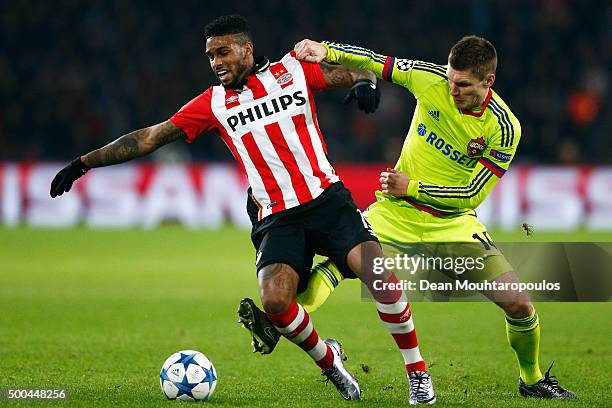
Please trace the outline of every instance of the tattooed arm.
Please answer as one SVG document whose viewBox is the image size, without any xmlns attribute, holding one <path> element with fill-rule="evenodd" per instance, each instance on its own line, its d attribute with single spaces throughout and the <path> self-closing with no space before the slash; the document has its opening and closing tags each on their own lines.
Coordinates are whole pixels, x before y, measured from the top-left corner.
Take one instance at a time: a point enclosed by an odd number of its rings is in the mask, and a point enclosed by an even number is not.
<svg viewBox="0 0 612 408">
<path fill-rule="evenodd" d="M 354 69 L 339 65 L 332 65 L 321 62 L 320 66 L 323 74 L 323 78 L 328 87 L 333 88 L 350 88 L 359 80 L 368 80 L 375 84 L 376 84 L 376 76 L 371 71 L 359 69 Z"/>
<path fill-rule="evenodd" d="M 158 148 L 164 145 L 186 137 L 185 133 L 170 121 L 166 121 L 161 123 L 126 134 L 105 146 L 80 157 L 82 162 L 87 168 L 92 168 L 106 166 L 120 163 L 149 154 Z"/>
<path fill-rule="evenodd" d="M 158 124 L 126 134 L 107 145 L 82 156 L 77 157 L 57 173 L 51 183 L 50 196 L 54 198 L 70 191 L 74 182 L 84 175 L 89 169 L 121 163 L 149 154 L 164 145 L 182 138 L 186 139 L 188 134 L 169 120 Z M 193 123 L 190 131 L 193 138 L 202 131 L 211 128 L 205 125 L 194 128 Z M 196 119 L 207 124 L 205 114 Z M 190 103 L 197 102 L 200 96 L 195 98 Z M 173 118 L 178 118 L 176 114 Z M 187 121 L 183 117 L 183 122 Z"/>
</svg>

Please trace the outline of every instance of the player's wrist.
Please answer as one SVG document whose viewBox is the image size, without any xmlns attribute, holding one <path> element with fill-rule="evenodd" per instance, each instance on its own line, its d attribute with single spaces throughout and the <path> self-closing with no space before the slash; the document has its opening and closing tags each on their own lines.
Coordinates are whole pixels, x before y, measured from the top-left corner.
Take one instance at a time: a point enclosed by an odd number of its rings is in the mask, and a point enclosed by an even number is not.
<svg viewBox="0 0 612 408">
<path fill-rule="evenodd" d="M 335 62 L 333 59 L 332 53 L 330 47 L 330 42 L 328 41 L 322 41 L 321 44 L 325 50 L 325 54 L 323 58 L 323 61 L 328 62 Z"/>
<path fill-rule="evenodd" d="M 72 166 L 78 170 L 84 172 L 90 169 L 90 168 L 86 163 L 84 159 L 87 156 L 77 156 L 71 163 Z"/>
</svg>

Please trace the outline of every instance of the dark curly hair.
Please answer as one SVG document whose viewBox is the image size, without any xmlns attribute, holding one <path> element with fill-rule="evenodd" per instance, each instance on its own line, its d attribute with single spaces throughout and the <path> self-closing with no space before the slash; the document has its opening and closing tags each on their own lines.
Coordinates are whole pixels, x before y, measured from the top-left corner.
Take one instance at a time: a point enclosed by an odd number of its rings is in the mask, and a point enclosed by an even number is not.
<svg viewBox="0 0 612 408">
<path fill-rule="evenodd" d="M 206 25 L 204 29 L 205 37 L 207 39 L 214 36 L 222 36 L 232 34 L 240 34 L 244 36 L 243 41 L 252 41 L 252 38 L 249 25 L 245 18 L 239 15 L 225 15 L 217 18 Z"/>
</svg>

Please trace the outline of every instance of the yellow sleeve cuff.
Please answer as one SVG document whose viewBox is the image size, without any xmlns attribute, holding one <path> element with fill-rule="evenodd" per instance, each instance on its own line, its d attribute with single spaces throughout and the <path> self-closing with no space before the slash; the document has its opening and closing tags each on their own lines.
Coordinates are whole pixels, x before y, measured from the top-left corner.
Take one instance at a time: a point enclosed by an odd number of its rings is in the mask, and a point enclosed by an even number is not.
<svg viewBox="0 0 612 408">
<path fill-rule="evenodd" d="M 419 181 L 417 180 L 410 179 L 409 182 L 406 194 L 408 198 L 409 197 L 416 197 L 418 193 L 419 183 Z"/>
<path fill-rule="evenodd" d="M 325 47 L 327 51 L 327 54 L 323 61 L 334 63 L 337 62 L 337 56 L 338 52 L 337 51 L 330 48 L 329 43 L 328 41 L 322 41 L 321 44 Z"/>
</svg>

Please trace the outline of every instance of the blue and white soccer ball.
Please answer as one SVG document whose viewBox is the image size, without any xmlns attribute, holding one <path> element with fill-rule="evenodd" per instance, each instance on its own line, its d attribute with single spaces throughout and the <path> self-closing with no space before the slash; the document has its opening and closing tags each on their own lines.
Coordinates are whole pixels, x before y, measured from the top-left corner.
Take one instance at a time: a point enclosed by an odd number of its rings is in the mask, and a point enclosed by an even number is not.
<svg viewBox="0 0 612 408">
<path fill-rule="evenodd" d="M 174 399 L 192 401 L 207 401 L 211 396 L 215 389 L 217 382 L 217 373 L 211 361 L 203 354 L 197 351 L 191 350 L 183 350 L 175 353 L 166 360 L 162 367 L 160 374 L 160 384 L 163 391 L 168 399 Z"/>
</svg>

